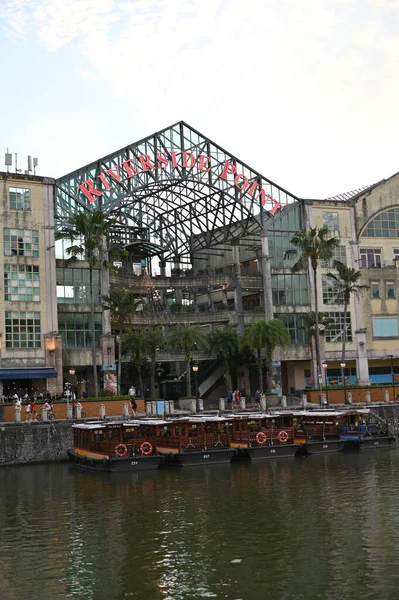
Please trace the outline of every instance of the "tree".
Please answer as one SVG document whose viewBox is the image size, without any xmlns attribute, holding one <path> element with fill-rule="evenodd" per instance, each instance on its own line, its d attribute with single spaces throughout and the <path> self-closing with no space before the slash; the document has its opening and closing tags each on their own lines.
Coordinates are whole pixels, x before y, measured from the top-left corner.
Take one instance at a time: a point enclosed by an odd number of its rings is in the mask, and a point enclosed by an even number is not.
<svg viewBox="0 0 399 600">
<path fill-rule="evenodd" d="M 317 365 L 319 384 L 320 385 L 322 369 L 321 362 L 320 335 L 318 317 L 318 284 L 317 273 L 320 260 L 324 261 L 328 261 L 332 259 L 335 248 L 339 246 L 339 240 L 334 237 L 330 237 L 330 231 L 326 228 L 313 227 L 306 231 L 300 231 L 294 234 L 290 241 L 291 245 L 295 247 L 285 251 L 284 258 L 297 258 L 297 262 L 292 266 L 291 271 L 294 274 L 300 271 L 305 271 L 310 263 L 313 277 L 313 284 L 315 299 L 315 334 Z"/>
<path fill-rule="evenodd" d="M 142 331 L 142 346 L 144 354 L 149 358 L 151 366 L 151 374 L 150 395 L 153 400 L 155 397 L 155 382 L 156 360 L 156 356 L 157 352 L 162 346 L 164 341 L 163 338 L 162 327 L 152 327 L 146 328 Z"/>
<path fill-rule="evenodd" d="M 142 372 L 147 361 L 146 358 L 146 342 L 144 334 L 145 330 L 140 330 L 134 331 L 132 330 L 125 333 L 123 337 L 123 352 L 124 356 L 130 356 L 132 362 L 136 370 L 137 370 L 140 394 L 144 398 L 144 390 Z M 148 341 L 147 346 L 148 348 Z"/>
<path fill-rule="evenodd" d="M 317 380 L 317 369 L 314 364 L 316 359 L 314 351 L 314 344 L 313 344 L 316 334 L 316 320 L 321 337 L 324 337 L 325 335 L 332 327 L 334 320 L 329 317 L 324 313 L 319 313 L 317 319 L 314 311 L 312 311 L 303 315 L 303 320 L 304 324 L 303 328 L 307 331 L 309 337 L 311 354 L 311 369 L 313 382 Z"/>
<path fill-rule="evenodd" d="M 227 382 L 226 380 L 228 389 L 231 389 L 232 385 L 231 378 L 231 366 L 235 357 L 239 350 L 238 337 L 236 328 L 229 325 L 224 325 L 213 330 L 208 337 L 208 341 L 211 353 L 215 354 L 225 370 Z"/>
<path fill-rule="evenodd" d="M 336 283 L 336 297 L 342 299 L 344 304 L 344 323 L 342 341 L 342 349 L 341 362 L 345 364 L 345 358 L 347 335 L 347 314 L 351 296 L 355 296 L 359 297 L 363 291 L 368 290 L 370 286 L 364 285 L 360 285 L 359 281 L 361 277 L 361 272 L 353 268 L 347 266 L 339 261 L 334 261 L 333 267 L 337 270 L 337 274 L 331 273 L 332 272 L 327 273 L 327 277 L 331 278 Z"/>
<path fill-rule="evenodd" d="M 119 331 L 118 342 L 118 354 L 119 358 L 118 363 L 117 388 L 118 396 L 120 393 L 121 373 L 122 361 L 122 352 L 123 330 L 125 325 L 130 322 L 141 300 L 135 298 L 134 294 L 129 290 L 121 288 L 114 288 L 110 290 L 109 295 L 102 297 L 106 304 L 105 309 L 110 310 L 111 316 L 111 320 L 117 323 Z"/>
<path fill-rule="evenodd" d="M 189 324 L 185 323 L 174 327 L 171 330 L 168 337 L 168 341 L 173 348 L 180 349 L 183 351 L 186 364 L 186 376 L 187 396 L 191 396 L 191 366 L 192 350 L 197 347 L 207 347 L 208 345 L 207 339 L 202 328 L 197 325 Z"/>
<path fill-rule="evenodd" d="M 256 350 L 259 380 L 259 389 L 264 390 L 264 384 L 262 350 L 265 349 L 266 363 L 266 373 L 271 374 L 272 355 L 276 346 L 283 346 L 290 343 L 290 339 L 288 331 L 284 322 L 279 319 L 274 319 L 267 322 L 263 320 L 258 321 L 249 326 L 245 332 L 243 337 L 242 344 Z"/>
<path fill-rule="evenodd" d="M 110 232 L 110 226 L 114 221 L 110 219 L 100 210 L 95 210 L 92 212 L 87 211 L 74 213 L 67 219 L 61 228 L 56 234 L 56 240 L 64 239 L 72 244 L 66 249 L 66 253 L 69 257 L 66 262 L 66 265 L 79 260 L 83 260 L 87 262 L 89 267 L 91 310 L 90 328 L 91 336 L 94 391 L 96 397 L 98 397 L 98 385 L 96 351 L 95 324 L 95 302 L 93 286 L 93 269 L 109 269 L 108 255 Z"/>
</svg>

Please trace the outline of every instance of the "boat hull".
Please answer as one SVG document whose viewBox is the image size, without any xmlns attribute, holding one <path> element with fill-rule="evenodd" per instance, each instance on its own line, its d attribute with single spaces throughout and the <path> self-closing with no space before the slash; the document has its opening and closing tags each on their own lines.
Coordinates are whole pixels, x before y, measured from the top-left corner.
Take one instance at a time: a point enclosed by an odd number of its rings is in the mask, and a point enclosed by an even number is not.
<svg viewBox="0 0 399 600">
<path fill-rule="evenodd" d="M 341 451 L 345 447 L 345 442 L 341 440 L 328 440 L 324 441 L 319 441 L 307 442 L 299 447 L 298 454 L 322 454 Z"/>
<path fill-rule="evenodd" d="M 234 460 L 258 460 L 273 459 L 283 457 L 293 457 L 296 453 L 298 449 L 298 444 L 281 444 L 277 445 L 258 446 L 243 448 L 238 448 Z"/>
<path fill-rule="evenodd" d="M 132 472 L 154 470 L 158 468 L 163 457 L 157 455 L 114 458 L 109 459 L 105 458 L 101 459 L 94 459 L 77 454 L 72 450 L 68 450 L 68 458 L 80 467 L 94 471 L 113 473 L 124 472 Z"/>
<path fill-rule="evenodd" d="M 188 466 L 200 466 L 212 464 L 229 464 L 235 453 L 234 449 L 227 448 L 225 449 L 219 449 L 205 450 L 190 452 L 167 454 L 164 457 L 164 466 L 177 466 L 181 467 Z"/>
<path fill-rule="evenodd" d="M 395 436 L 391 435 L 384 435 L 380 436 L 371 436 L 352 441 L 347 441 L 345 445 L 345 449 L 352 450 L 366 450 L 375 449 L 390 448 L 395 445 L 396 440 Z"/>
</svg>

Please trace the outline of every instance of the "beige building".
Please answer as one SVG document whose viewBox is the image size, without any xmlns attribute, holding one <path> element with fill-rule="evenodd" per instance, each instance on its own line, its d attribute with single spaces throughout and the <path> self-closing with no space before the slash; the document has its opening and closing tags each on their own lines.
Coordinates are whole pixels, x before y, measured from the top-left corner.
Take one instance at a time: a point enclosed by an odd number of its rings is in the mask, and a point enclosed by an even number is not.
<svg viewBox="0 0 399 600">
<path fill-rule="evenodd" d="M 1 176 L 1 187 L 0 270 L 0 324 L 1 340 L 0 395 L 9 396 L 16 392 L 21 395 L 28 393 L 44 394 L 48 391 L 54 394 L 62 390 L 62 366 L 61 341 L 58 332 L 55 275 L 54 234 L 54 180 L 37 176 L 7 173 L 3 172 Z"/>
</svg>

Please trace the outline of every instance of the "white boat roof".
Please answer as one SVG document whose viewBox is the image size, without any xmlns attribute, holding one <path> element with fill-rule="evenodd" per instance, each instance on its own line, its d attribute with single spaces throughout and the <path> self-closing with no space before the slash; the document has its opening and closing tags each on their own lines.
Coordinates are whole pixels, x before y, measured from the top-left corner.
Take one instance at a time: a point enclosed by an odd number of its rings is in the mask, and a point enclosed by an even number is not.
<svg viewBox="0 0 399 600">
<path fill-rule="evenodd" d="M 89 430 L 106 428 L 108 426 L 113 426 L 117 425 L 123 427 L 135 427 L 139 426 L 139 423 L 135 421 L 124 422 L 114 421 L 109 422 L 99 421 L 101 422 L 78 423 L 72 425 L 73 428 L 80 429 L 85 429 Z"/>
<path fill-rule="evenodd" d="M 205 422 L 224 422 L 233 418 L 233 415 L 229 416 L 205 415 L 195 415 L 191 416 L 187 416 L 172 418 L 168 423 L 174 422 L 174 423 L 183 421 L 186 422 L 192 422 L 196 423 Z"/>
</svg>

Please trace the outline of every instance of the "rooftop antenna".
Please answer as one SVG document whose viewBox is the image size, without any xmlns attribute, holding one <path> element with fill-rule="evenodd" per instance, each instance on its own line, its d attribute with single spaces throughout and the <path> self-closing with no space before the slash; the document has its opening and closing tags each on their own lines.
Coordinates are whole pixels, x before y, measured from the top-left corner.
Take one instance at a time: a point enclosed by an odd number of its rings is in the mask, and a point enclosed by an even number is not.
<svg viewBox="0 0 399 600">
<path fill-rule="evenodd" d="M 7 173 L 9 173 L 9 167 L 12 166 L 12 155 L 13 154 L 9 153 L 9 149 L 7 147 L 7 151 L 5 154 L 5 164 L 7 167 Z"/>
<path fill-rule="evenodd" d="M 17 153 L 15 153 L 15 172 L 18 173 L 22 171 L 22 170 L 17 168 L 18 162 L 17 163 L 18 158 L 17 157 Z"/>
<path fill-rule="evenodd" d="M 30 156 L 28 156 L 28 173 L 32 172 L 32 157 Z"/>
<path fill-rule="evenodd" d="M 36 175 L 36 169 L 38 165 L 38 158 L 34 157 L 33 160 L 33 165 L 34 175 Z"/>
</svg>

